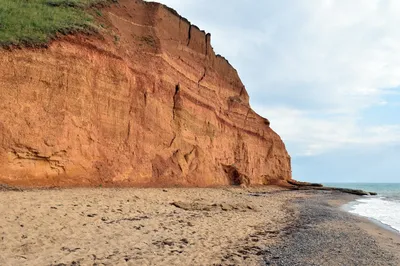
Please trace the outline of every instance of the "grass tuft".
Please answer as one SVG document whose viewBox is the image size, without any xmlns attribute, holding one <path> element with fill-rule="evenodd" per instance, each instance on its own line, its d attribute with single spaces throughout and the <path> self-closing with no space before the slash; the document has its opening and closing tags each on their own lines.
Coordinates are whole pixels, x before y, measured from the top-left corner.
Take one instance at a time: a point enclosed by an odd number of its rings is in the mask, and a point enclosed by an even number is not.
<svg viewBox="0 0 400 266">
<path fill-rule="evenodd" d="M 113 2 L 117 2 L 114 0 L 0 0 L 0 46 L 40 46 L 46 44 L 58 34 L 67 34 L 79 32 L 89 33 L 96 32 L 98 28 L 88 10 L 91 7 L 97 5 L 104 5 Z"/>
</svg>

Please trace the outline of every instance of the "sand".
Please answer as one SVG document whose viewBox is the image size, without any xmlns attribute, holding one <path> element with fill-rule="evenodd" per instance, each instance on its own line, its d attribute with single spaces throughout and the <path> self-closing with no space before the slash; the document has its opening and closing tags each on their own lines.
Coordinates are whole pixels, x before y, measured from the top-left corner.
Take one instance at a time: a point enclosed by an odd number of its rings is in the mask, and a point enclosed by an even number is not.
<svg viewBox="0 0 400 266">
<path fill-rule="evenodd" d="M 287 191 L 273 187 L 247 189 L 235 188 L 201 189 L 174 188 L 162 189 L 111 189 L 107 188 L 15 191 L 1 191 L 0 196 L 2 218 L 0 222 L 0 265 L 400 265 L 400 260 L 396 255 L 400 249 L 399 236 L 363 219 L 342 211 L 337 207 L 356 197 L 332 192 Z"/>
<path fill-rule="evenodd" d="M 252 190 L 234 189 L 111 189 L 88 189 L 41 190 L 17 192 L 0 192 L 2 218 L 0 222 L 0 265 L 209 265 L 228 264 L 257 265 L 261 263 L 264 248 L 277 240 L 289 222 L 295 219 L 295 213 L 285 207 L 285 202 L 293 197 L 293 194 L 283 193 L 273 188 L 262 189 L 269 195 L 252 195 Z"/>
</svg>

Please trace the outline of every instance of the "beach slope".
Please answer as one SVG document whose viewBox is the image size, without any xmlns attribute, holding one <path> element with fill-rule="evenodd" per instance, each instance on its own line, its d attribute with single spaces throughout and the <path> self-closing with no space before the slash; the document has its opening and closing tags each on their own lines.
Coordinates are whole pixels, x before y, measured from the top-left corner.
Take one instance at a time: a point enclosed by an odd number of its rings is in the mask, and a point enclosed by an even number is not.
<svg viewBox="0 0 400 266">
<path fill-rule="evenodd" d="M 336 192 L 306 191 L 290 191 L 272 187 L 247 189 L 234 188 L 200 189 L 171 188 L 167 189 L 82 189 L 6 191 L 0 192 L 2 218 L 0 222 L 0 265 L 7 265 L 400 265 L 396 252 L 400 247 L 400 238 L 395 234 L 339 209 L 339 205 L 356 197 Z"/>
</svg>

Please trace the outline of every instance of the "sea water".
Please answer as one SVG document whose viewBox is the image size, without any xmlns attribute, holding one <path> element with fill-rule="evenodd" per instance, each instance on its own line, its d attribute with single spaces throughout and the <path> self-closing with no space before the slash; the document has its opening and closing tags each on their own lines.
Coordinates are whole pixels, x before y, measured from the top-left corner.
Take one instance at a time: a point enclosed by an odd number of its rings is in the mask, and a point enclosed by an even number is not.
<svg viewBox="0 0 400 266">
<path fill-rule="evenodd" d="M 374 219 L 390 227 L 399 232 L 400 232 L 400 183 L 395 184 L 381 183 L 367 183 L 369 184 L 362 183 L 332 183 L 330 184 L 323 184 L 327 186 L 348 188 L 355 189 L 361 189 L 367 191 L 379 193 L 377 196 L 365 196 L 358 199 L 354 202 L 347 205 L 346 209 L 351 213 Z"/>
</svg>

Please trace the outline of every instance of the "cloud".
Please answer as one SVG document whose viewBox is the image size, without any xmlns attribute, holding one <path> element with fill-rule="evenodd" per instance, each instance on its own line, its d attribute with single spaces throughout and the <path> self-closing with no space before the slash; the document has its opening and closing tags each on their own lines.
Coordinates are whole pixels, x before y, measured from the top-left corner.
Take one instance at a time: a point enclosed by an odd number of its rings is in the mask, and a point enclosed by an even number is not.
<svg viewBox="0 0 400 266">
<path fill-rule="evenodd" d="M 355 149 L 361 150 L 365 148 L 372 148 L 382 146 L 391 146 L 400 143 L 400 125 L 387 125 L 365 126 L 357 124 L 353 117 L 341 114 L 317 114 L 311 112 L 282 107 L 272 108 L 258 107 L 260 114 L 270 118 L 273 122 L 271 125 L 282 137 L 287 146 L 292 152 L 292 156 L 313 156 L 322 154 L 332 150 Z"/>
<path fill-rule="evenodd" d="M 397 117 L 400 113 L 398 102 L 391 99 L 400 93 L 400 32 L 397 27 L 400 23 L 400 1 L 394 0 L 271 0 L 261 1 L 231 0 L 228 5 L 226 1 L 188 0 L 184 1 L 164 0 L 163 3 L 170 5 L 200 27 L 212 33 L 212 43 L 217 53 L 221 53 L 237 68 L 250 95 L 252 104 L 257 112 L 269 118 L 272 126 L 288 144 L 289 152 L 295 155 L 305 156 L 317 155 L 348 147 L 360 149 L 380 145 L 389 145 L 400 142 L 400 126 Z M 390 108 L 391 112 L 385 112 L 384 123 L 375 118 L 369 119 L 376 108 Z"/>
</svg>

